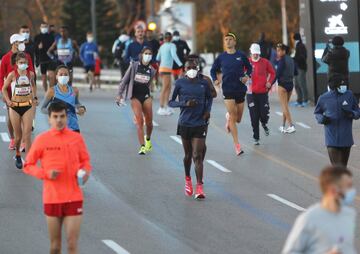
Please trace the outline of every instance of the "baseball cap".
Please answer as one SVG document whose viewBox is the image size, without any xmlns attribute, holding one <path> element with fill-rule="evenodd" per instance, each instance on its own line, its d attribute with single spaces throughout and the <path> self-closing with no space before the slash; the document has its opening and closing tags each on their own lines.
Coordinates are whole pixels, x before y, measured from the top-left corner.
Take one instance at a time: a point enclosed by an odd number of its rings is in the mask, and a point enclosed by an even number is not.
<svg viewBox="0 0 360 254">
<path fill-rule="evenodd" d="M 261 52 L 260 45 L 256 43 L 252 43 L 254 44 L 251 44 L 250 51 L 251 54 L 261 54 Z"/>
<path fill-rule="evenodd" d="M 173 34 L 173 36 L 180 36 L 180 35 L 179 31 L 174 31 Z"/>
<path fill-rule="evenodd" d="M 21 42 L 25 41 L 25 37 L 19 34 L 13 34 L 12 36 L 11 34 L 10 40 L 10 44 L 12 44 L 16 42 Z"/>
</svg>

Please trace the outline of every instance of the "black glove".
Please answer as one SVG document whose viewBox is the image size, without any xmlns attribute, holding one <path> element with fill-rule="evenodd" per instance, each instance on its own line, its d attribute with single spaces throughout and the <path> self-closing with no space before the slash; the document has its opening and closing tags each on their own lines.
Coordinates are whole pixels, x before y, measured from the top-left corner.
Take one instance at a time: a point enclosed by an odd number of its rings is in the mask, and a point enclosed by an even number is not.
<svg viewBox="0 0 360 254">
<path fill-rule="evenodd" d="M 323 124 L 326 125 L 330 124 L 331 122 L 331 120 L 328 116 L 324 115 L 323 116 Z"/>
<path fill-rule="evenodd" d="M 350 110 L 342 108 L 342 110 L 344 114 L 347 118 L 351 118 L 351 120 L 354 116 L 353 112 Z"/>
<path fill-rule="evenodd" d="M 197 105 L 197 101 L 194 99 L 192 99 L 186 102 L 186 106 L 191 107 L 193 107 Z"/>
</svg>

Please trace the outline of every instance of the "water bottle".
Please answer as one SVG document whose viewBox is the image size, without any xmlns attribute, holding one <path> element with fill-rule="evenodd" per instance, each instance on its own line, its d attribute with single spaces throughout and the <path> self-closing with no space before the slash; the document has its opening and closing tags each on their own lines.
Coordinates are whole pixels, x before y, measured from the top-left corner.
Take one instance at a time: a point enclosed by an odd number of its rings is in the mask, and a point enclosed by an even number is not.
<svg viewBox="0 0 360 254">
<path fill-rule="evenodd" d="M 83 186 L 84 184 L 84 180 L 83 182 L 84 176 L 88 173 L 83 169 L 79 169 L 77 173 L 77 177 L 78 183 L 79 186 Z"/>
</svg>

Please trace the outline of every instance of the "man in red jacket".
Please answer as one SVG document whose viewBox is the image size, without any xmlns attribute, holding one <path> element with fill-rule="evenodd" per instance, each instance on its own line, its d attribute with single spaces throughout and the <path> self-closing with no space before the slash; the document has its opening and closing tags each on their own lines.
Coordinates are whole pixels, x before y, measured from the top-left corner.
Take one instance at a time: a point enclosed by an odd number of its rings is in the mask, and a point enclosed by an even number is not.
<svg viewBox="0 0 360 254">
<path fill-rule="evenodd" d="M 14 34 L 10 37 L 10 41 L 11 47 L 10 51 L 3 56 L 1 60 L 0 71 L 0 91 L 1 91 L 4 84 L 4 82 L 10 72 L 12 72 L 16 66 L 12 64 L 11 59 L 12 55 L 20 51 L 25 51 L 25 37 L 19 34 Z M 14 150 L 15 148 L 14 133 L 12 125 L 10 121 L 10 117 L 8 115 L 7 120 L 7 122 L 10 138 L 9 150 Z M 26 55 L 28 62 L 28 70 L 33 72 L 35 73 L 34 67 L 30 56 L 27 52 Z M 9 97 L 11 100 L 12 95 L 11 88 L 9 85 L 8 92 Z"/>
<path fill-rule="evenodd" d="M 275 79 L 275 71 L 271 63 L 266 59 L 260 57 L 261 51 L 260 46 L 255 43 L 251 45 L 250 50 L 251 56 L 249 60 L 253 68 L 251 81 L 249 79 L 248 85 L 247 96 L 247 100 L 253 131 L 254 144 L 259 145 L 260 136 L 259 131 L 259 123 L 260 121 L 267 137 L 270 133 L 267 125 L 269 118 L 270 108 L 269 103 L 268 92 L 271 88 L 272 84 Z"/>
</svg>

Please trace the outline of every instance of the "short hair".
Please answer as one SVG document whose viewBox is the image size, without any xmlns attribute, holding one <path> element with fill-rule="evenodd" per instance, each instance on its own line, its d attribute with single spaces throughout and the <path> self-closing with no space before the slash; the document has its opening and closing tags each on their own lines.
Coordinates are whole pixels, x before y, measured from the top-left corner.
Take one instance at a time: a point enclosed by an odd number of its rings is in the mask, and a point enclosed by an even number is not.
<svg viewBox="0 0 360 254">
<path fill-rule="evenodd" d="M 66 112 L 67 108 L 66 104 L 64 102 L 59 101 L 51 103 L 49 107 L 48 108 L 48 114 L 50 117 L 52 112 L 58 113 L 64 111 Z"/>
<path fill-rule="evenodd" d="M 276 46 L 276 48 L 278 48 L 284 51 L 287 51 L 288 47 L 288 46 L 282 43 L 278 43 Z"/>
<path fill-rule="evenodd" d="M 92 31 L 88 31 L 87 34 L 87 35 L 92 34 L 94 33 Z"/>
<path fill-rule="evenodd" d="M 23 25 L 19 28 L 22 29 L 29 29 L 29 26 L 25 25 Z"/>
<path fill-rule="evenodd" d="M 58 73 L 60 69 L 66 69 L 69 73 L 69 68 L 65 65 L 60 65 L 56 68 L 55 73 L 56 76 L 57 74 Z"/>
<path fill-rule="evenodd" d="M 231 32 L 229 32 L 223 37 L 231 37 L 235 40 L 237 40 L 237 38 L 235 34 Z"/>
<path fill-rule="evenodd" d="M 68 30 L 69 29 L 68 26 L 64 25 L 59 28 L 61 29 Z"/>
<path fill-rule="evenodd" d="M 329 185 L 337 183 L 342 177 L 342 176 L 347 175 L 352 178 L 352 172 L 345 167 L 340 165 L 336 165 L 334 166 L 328 166 L 323 169 L 320 175 L 319 180 L 320 187 L 323 194 L 326 192 Z"/>
<path fill-rule="evenodd" d="M 197 58 L 193 56 L 189 56 L 186 58 L 185 65 L 185 66 L 189 66 L 191 64 L 195 64 L 193 65 L 199 66 L 199 58 Z"/>
</svg>

